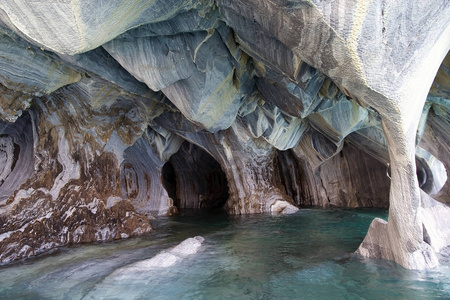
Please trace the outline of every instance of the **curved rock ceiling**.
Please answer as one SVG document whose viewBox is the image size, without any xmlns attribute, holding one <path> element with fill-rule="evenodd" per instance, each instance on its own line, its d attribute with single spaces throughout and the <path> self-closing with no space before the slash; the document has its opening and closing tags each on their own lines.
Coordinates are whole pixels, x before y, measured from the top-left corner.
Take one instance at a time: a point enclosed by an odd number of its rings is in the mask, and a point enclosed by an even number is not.
<svg viewBox="0 0 450 300">
<path fill-rule="evenodd" d="M 66 244 L 117 239 L 139 235 L 151 230 L 149 219 L 185 208 L 222 207 L 232 214 L 265 213 L 292 213 L 305 206 L 332 207 L 389 207 L 389 221 L 375 219 L 357 253 L 364 256 L 393 260 L 407 268 L 420 269 L 437 265 L 437 252 L 450 243 L 450 186 L 447 179 L 450 157 L 450 6 L 445 0 L 409 2 L 397 1 L 165 0 L 102 1 L 74 0 L 48 1 L 5 0 L 0 3 L 0 249 L 0 261 L 5 262 L 35 255 Z"/>
</svg>

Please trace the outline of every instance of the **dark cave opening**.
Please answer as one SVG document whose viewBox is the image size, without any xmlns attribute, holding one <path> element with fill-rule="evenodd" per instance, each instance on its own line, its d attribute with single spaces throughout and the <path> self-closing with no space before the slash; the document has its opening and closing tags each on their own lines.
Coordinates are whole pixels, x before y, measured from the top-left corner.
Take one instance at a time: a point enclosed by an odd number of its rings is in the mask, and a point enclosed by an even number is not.
<svg viewBox="0 0 450 300">
<path fill-rule="evenodd" d="M 416 156 L 416 170 L 417 178 L 419 186 L 424 192 L 429 193 L 430 193 L 433 188 L 433 174 L 425 160 Z"/>
<path fill-rule="evenodd" d="M 162 171 L 163 183 L 166 190 L 170 198 L 172 198 L 174 207 L 175 205 L 176 207 L 178 202 L 177 195 L 177 183 L 175 170 L 173 166 L 169 161 L 163 166 Z"/>
<path fill-rule="evenodd" d="M 216 160 L 204 150 L 197 146 L 188 142 L 184 142 L 179 151 L 171 157 L 169 161 L 164 165 L 162 174 L 164 185 L 169 195 L 173 200 L 178 209 L 222 209 L 225 203 L 229 197 L 228 184 L 225 174 Z"/>
<path fill-rule="evenodd" d="M 305 168 L 301 164 L 295 157 L 291 150 L 284 151 L 277 151 L 277 160 L 280 173 L 281 182 L 284 188 L 287 195 L 291 197 L 299 207 L 309 207 L 313 206 L 313 201 L 312 197 L 309 193 L 309 184 L 306 179 Z"/>
</svg>

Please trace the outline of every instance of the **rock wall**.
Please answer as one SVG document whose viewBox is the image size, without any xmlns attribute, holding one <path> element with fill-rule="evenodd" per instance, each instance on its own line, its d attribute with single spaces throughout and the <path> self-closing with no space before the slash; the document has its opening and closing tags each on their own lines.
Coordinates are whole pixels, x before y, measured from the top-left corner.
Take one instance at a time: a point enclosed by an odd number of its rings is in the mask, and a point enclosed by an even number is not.
<svg viewBox="0 0 450 300">
<path fill-rule="evenodd" d="M 346 144 L 340 152 L 315 169 L 313 167 L 305 156 L 298 156 L 298 150 L 294 149 L 278 153 L 278 158 L 281 168 L 283 183 L 289 196 L 293 198 L 298 206 L 303 207 L 313 206 L 324 207 L 389 207 L 389 191 L 390 181 L 386 173 L 386 165 L 378 161 L 358 148 Z"/>
<path fill-rule="evenodd" d="M 178 151 L 183 141 L 181 138 L 161 128 L 154 127 L 155 129 L 149 127 L 142 137 L 136 141 L 133 145 L 124 151 L 124 159 L 121 166 L 121 171 L 122 197 L 130 200 L 138 212 L 157 215 L 165 215 L 173 213 L 176 209 L 170 194 L 162 179 L 164 175 L 164 167 L 171 156 Z"/>
<path fill-rule="evenodd" d="M 81 82 L 62 88 L 47 96 L 33 99 L 33 107 L 13 124 L 5 124 L 3 141 L 6 147 L 3 173 L 6 177 L 0 188 L 3 198 L 0 210 L 2 226 L 0 253 L 2 261 L 6 261 L 38 254 L 54 247 L 71 243 L 104 241 L 147 233 L 151 228 L 146 217 L 137 213 L 131 202 L 121 197 L 119 164 L 125 148 L 134 142 L 145 128 L 149 114 L 144 104 L 135 96 L 125 101 L 123 93 L 120 89 L 107 86 L 101 81 L 90 80 L 89 83 Z M 96 108 L 92 105 L 106 94 L 113 94 L 115 99 L 109 98 Z M 7 162 L 11 155 L 14 165 Z M 97 149 L 112 149 L 109 151 L 101 151 Z"/>
<path fill-rule="evenodd" d="M 149 218 L 176 213 L 178 209 L 211 207 L 222 208 L 233 214 L 260 213 L 291 213 L 304 206 L 336 207 L 389 207 L 389 221 L 375 220 L 358 252 L 363 256 L 390 259 L 408 268 L 423 268 L 437 264 L 436 253 L 449 242 L 444 208 L 450 201 L 447 173 L 449 166 L 449 86 L 450 8 L 444 0 L 410 3 L 398 0 L 389 2 L 220 0 L 158 1 L 7 1 L 0 2 L 0 260 L 4 262 L 30 256 L 65 244 L 122 238 L 150 231 Z"/>
</svg>

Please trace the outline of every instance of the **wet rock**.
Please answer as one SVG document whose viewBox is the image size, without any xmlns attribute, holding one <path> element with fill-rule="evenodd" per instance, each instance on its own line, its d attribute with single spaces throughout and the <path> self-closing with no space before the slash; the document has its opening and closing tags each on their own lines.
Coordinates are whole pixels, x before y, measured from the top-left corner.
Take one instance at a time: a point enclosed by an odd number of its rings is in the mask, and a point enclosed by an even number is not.
<svg viewBox="0 0 450 300">
<path fill-rule="evenodd" d="M 106 280 L 122 280 L 130 277 L 131 276 L 139 276 L 140 273 L 147 272 L 163 268 L 167 268 L 173 266 L 189 256 L 194 254 L 199 251 L 204 240 L 204 238 L 200 236 L 195 236 L 197 237 L 189 238 L 172 248 L 161 252 L 149 259 L 137 262 L 119 269 L 112 273 Z"/>
<path fill-rule="evenodd" d="M 277 200 L 271 205 L 270 210 L 272 214 L 292 214 L 298 211 L 299 209 L 295 206 L 288 202 L 283 200 Z"/>
</svg>

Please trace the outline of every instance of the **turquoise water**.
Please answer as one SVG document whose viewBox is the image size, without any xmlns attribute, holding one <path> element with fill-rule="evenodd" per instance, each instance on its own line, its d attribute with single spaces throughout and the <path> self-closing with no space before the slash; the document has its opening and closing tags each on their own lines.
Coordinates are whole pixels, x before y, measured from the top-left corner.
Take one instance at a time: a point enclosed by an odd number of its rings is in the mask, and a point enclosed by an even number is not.
<svg viewBox="0 0 450 300">
<path fill-rule="evenodd" d="M 293 215 L 285 216 L 253 215 L 249 216 L 228 216 L 224 214 L 202 213 L 189 213 L 182 216 L 161 219 L 153 224 L 156 230 L 148 236 L 110 243 L 76 246 L 63 249 L 54 254 L 6 266 L 0 267 L 0 299 L 421 299 L 450 298 L 450 257 L 449 253 L 441 255 L 441 267 L 426 271 L 410 271 L 389 262 L 361 259 L 351 255 L 361 242 L 372 219 L 376 216 L 386 217 L 386 210 L 327 210 L 305 209 Z M 205 239 L 200 252 L 188 257 L 174 266 L 131 275 L 125 278 L 114 279 L 112 273 L 119 268 L 134 262 L 152 257 L 162 250 L 170 248 L 185 239 L 201 234 Z"/>
</svg>

